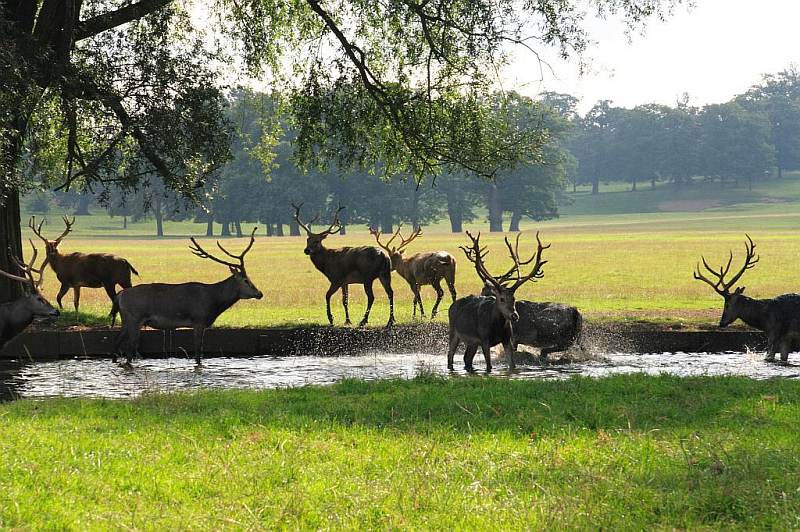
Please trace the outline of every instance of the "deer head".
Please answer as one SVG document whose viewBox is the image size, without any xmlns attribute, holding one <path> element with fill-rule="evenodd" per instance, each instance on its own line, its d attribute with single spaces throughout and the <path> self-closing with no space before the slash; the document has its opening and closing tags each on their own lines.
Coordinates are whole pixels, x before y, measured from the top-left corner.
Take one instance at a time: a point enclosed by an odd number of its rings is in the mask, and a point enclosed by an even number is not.
<svg viewBox="0 0 800 532">
<path fill-rule="evenodd" d="M 42 268 L 49 262 L 52 262 L 54 257 L 58 252 L 58 247 L 63 239 L 70 233 L 75 222 L 75 216 L 71 220 L 66 216 L 62 216 L 62 219 L 65 225 L 65 228 L 61 235 L 54 240 L 50 240 L 42 235 L 42 226 L 46 223 L 46 219 L 41 220 L 37 225 L 35 216 L 31 216 L 28 225 L 35 235 L 41 239 L 45 245 L 45 249 L 46 257 L 44 262 Z"/>
<path fill-rule="evenodd" d="M 255 233 L 258 228 L 254 227 L 251 233 L 250 240 L 243 252 L 238 255 L 233 254 L 228 251 L 217 241 L 216 243 L 219 249 L 227 256 L 237 261 L 236 263 L 221 259 L 210 254 L 201 247 L 194 237 L 189 238 L 192 243 L 189 247 L 192 253 L 198 257 L 205 258 L 224 265 L 228 266 L 233 279 L 236 281 L 237 295 L 239 299 L 261 299 L 263 296 L 262 292 L 254 285 L 247 275 L 244 262 L 244 257 L 252 247 L 255 241 Z"/>
<path fill-rule="evenodd" d="M 697 264 L 693 275 L 694 279 L 702 281 L 712 287 L 725 301 L 725 305 L 719 326 L 724 328 L 739 317 L 739 308 L 745 287 L 741 286 L 731 291 L 733 287 L 746 271 L 754 267 L 760 258 L 753 253 L 756 246 L 751 238 L 746 234 L 747 239 L 745 243 L 746 253 L 744 264 L 736 274 L 726 282 L 725 278 L 730 270 L 733 258 L 733 252 L 729 251 L 729 258 L 726 265 L 722 266 L 717 270 L 711 267 L 702 255 L 701 260 L 704 267 L 717 281 L 713 281 L 701 274 L 700 263 Z"/>
<path fill-rule="evenodd" d="M 402 256 L 407 246 L 415 239 L 421 235 L 421 226 L 413 231 L 407 239 L 401 234 L 402 224 L 398 224 L 397 229 L 389 240 L 385 244 L 380 241 L 382 233 L 374 227 L 370 227 L 370 234 L 374 236 L 379 247 L 386 251 L 390 257 L 392 262 L 392 266 L 396 269 L 398 264 L 402 261 Z M 397 238 L 401 239 L 398 245 L 390 247 L 391 243 Z"/>
<path fill-rule="evenodd" d="M 512 247 L 506 237 L 505 242 L 514 264 L 507 272 L 498 277 L 491 275 L 486 268 L 483 261 L 488 252 L 485 247 L 481 247 L 479 242 L 480 232 L 475 238 L 471 233 L 465 232 L 472 242 L 470 247 L 461 246 L 468 260 L 474 264 L 478 276 L 484 283 L 483 295 L 491 295 L 495 297 L 498 308 L 505 318 L 515 322 L 519 318 L 515 308 L 515 291 L 525 283 L 531 281 L 535 281 L 543 277 L 542 267 L 547 261 L 542 260 L 542 252 L 551 245 L 543 245 L 537 231 L 537 250 L 529 261 L 520 261 L 518 252 L 519 234 L 517 238 L 516 247 Z M 535 261 L 534 265 L 530 272 L 524 276 L 521 272 L 521 267 Z M 510 286 L 506 285 L 516 278 Z"/>
<path fill-rule="evenodd" d="M 39 269 L 34 267 L 38 252 L 32 241 L 29 240 L 32 250 L 32 255 L 29 264 L 25 264 L 21 260 L 9 253 L 10 258 L 16 267 L 22 272 L 24 276 L 20 276 L 1 270 L 0 275 L 23 283 L 24 291 L 23 299 L 28 310 L 36 317 L 52 317 L 59 316 L 59 311 L 52 306 L 41 293 L 41 287 L 43 283 L 44 262 Z"/>
<path fill-rule="evenodd" d="M 307 244 L 304 253 L 309 256 L 317 253 L 323 249 L 322 242 L 328 235 L 339 233 L 342 227 L 339 218 L 339 213 L 346 207 L 339 206 L 334 215 L 333 220 L 328 229 L 318 233 L 311 232 L 310 226 L 319 218 L 319 215 L 316 216 L 307 224 L 301 221 L 300 213 L 303 203 L 296 205 L 293 203 L 291 204 L 295 211 L 294 217 L 299 225 L 307 234 Z"/>
</svg>

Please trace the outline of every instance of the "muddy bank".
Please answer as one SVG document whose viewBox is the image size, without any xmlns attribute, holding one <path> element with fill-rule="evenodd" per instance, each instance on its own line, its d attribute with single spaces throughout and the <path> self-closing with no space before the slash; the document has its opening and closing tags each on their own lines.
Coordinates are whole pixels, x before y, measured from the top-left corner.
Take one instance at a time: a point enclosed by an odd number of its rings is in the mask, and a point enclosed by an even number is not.
<svg viewBox="0 0 800 532">
<path fill-rule="evenodd" d="M 209 329 L 205 334 L 204 357 L 225 356 L 253 356 L 257 355 L 286 356 L 317 355 L 322 356 L 349 355 L 372 351 L 439 353 L 447 350 L 447 325 L 439 323 L 401 324 L 391 329 L 310 326 L 257 329 Z M 744 351 L 748 349 L 764 349 L 765 337 L 762 333 L 738 330 L 684 331 L 619 327 L 612 325 L 596 325 L 588 324 L 585 331 L 585 342 L 592 350 L 602 352 L 701 352 Z M 0 359 L 35 360 L 50 360 L 77 357 L 105 357 L 111 354 L 117 331 L 109 329 L 82 331 L 32 331 L 21 335 L 8 344 L 0 354 Z M 192 335 L 190 330 L 168 331 L 144 330 L 141 336 L 140 354 L 147 357 L 185 356 L 192 353 Z"/>
</svg>

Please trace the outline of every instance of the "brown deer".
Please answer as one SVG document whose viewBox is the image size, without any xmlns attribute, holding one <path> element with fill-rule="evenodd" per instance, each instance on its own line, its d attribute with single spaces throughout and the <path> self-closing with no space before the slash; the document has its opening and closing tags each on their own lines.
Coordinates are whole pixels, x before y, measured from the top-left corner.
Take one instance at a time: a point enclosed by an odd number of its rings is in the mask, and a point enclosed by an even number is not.
<svg viewBox="0 0 800 532">
<path fill-rule="evenodd" d="M 420 312 L 423 318 L 425 314 L 420 293 L 420 286 L 431 285 L 436 292 L 437 298 L 431 312 L 431 319 L 435 318 L 440 303 L 444 294 L 440 283 L 443 278 L 449 289 L 453 303 L 456 299 L 455 280 L 456 261 L 454 257 L 445 251 L 417 253 L 409 257 L 403 255 L 405 248 L 415 239 L 421 235 L 421 228 L 417 228 L 407 239 L 401 233 L 401 224 L 391 238 L 384 244 L 380 242 L 381 232 L 374 228 L 370 228 L 370 233 L 375 237 L 377 244 L 389 254 L 393 269 L 407 281 L 414 295 L 412 316 L 416 318 L 416 308 L 419 303 Z M 399 237 L 400 241 L 399 245 L 390 247 L 391 243 Z"/>
<path fill-rule="evenodd" d="M 725 279 L 729 272 L 733 258 L 732 250 L 726 265 L 720 267 L 718 271 L 709 266 L 705 258 L 701 257 L 703 266 L 717 281 L 712 281 L 701 273 L 699 262 L 694 273 L 694 279 L 705 282 L 724 298 L 724 308 L 719 325 L 724 328 L 739 318 L 750 326 L 767 333 L 768 343 L 766 361 L 774 361 L 775 353 L 780 351 L 783 364 L 788 360 L 788 355 L 794 344 L 800 337 L 800 294 L 785 294 L 769 299 L 754 299 L 743 295 L 745 287 L 740 286 L 731 293 L 731 289 L 747 270 L 751 269 L 759 262 L 759 257 L 755 255 L 755 245 L 749 235 L 745 235 L 747 239 L 745 243 L 746 250 L 745 261 L 740 270 L 727 281 Z"/>
<path fill-rule="evenodd" d="M 566 351 L 576 343 L 583 349 L 582 342 L 582 328 L 583 322 L 581 313 L 574 307 L 560 303 L 517 300 L 515 308 L 519 316 L 518 321 L 513 324 L 514 340 L 515 346 L 522 344 L 540 349 L 540 356 L 545 359 L 549 353 Z M 535 252 L 528 260 L 522 261 L 519 257 L 519 241 L 521 233 L 517 233 L 515 244 L 513 248 L 506 237 L 505 242 L 510 254 L 515 258 L 515 265 L 505 273 L 496 278 L 502 284 L 509 282 L 515 273 L 517 265 L 527 265 L 536 258 Z M 481 292 L 482 296 L 493 296 L 491 284 L 486 284 Z"/>
<path fill-rule="evenodd" d="M 42 267 L 49 264 L 55 273 L 61 284 L 56 300 L 59 308 L 63 309 L 62 298 L 71 287 L 74 292 L 74 306 L 77 313 L 79 306 L 81 287 L 94 288 L 104 288 L 112 302 L 112 310 L 110 314 L 113 327 L 116 319 L 116 315 L 114 303 L 117 295 L 116 290 L 116 284 L 120 285 L 123 289 L 131 287 L 131 273 L 140 275 L 126 259 L 111 254 L 101 253 L 92 253 L 88 254 L 77 252 L 62 254 L 58 249 L 61 242 L 71 231 L 75 221 L 74 216 L 71 221 L 66 216 L 62 218 L 66 227 L 61 235 L 54 240 L 49 240 L 42 235 L 43 220 L 37 225 L 34 215 L 29 219 L 29 227 L 45 244 L 46 257 Z"/>
<path fill-rule="evenodd" d="M 192 237 L 190 249 L 193 254 L 227 266 L 231 274 L 226 280 L 212 284 L 190 282 L 178 284 L 166 284 L 162 283 L 142 284 L 122 290 L 117 297 L 117 304 L 122 317 L 123 327 L 115 342 L 115 355 L 123 345 L 128 365 L 137 351 L 141 326 L 147 325 L 157 329 L 171 330 L 181 327 L 191 327 L 194 331 L 194 350 L 196 362 L 200 365 L 203 349 L 202 345 L 205 329 L 211 327 L 218 316 L 241 299 L 261 299 L 263 295 L 250 280 L 245 269 L 244 258 L 255 242 L 255 227 L 248 245 L 240 255 L 234 255 L 217 243 L 221 251 L 237 261 L 232 262 L 218 258 L 207 252 Z"/>
<path fill-rule="evenodd" d="M 543 277 L 542 267 L 547 261 L 542 260 L 542 252 L 551 245 L 543 245 L 537 232 L 537 250 L 534 256 L 535 264 L 527 275 L 522 275 L 518 256 L 512 253 L 511 257 L 514 262 L 513 270 L 515 279 L 511 286 L 506 286 L 511 277 L 505 283 L 490 274 L 482 261 L 488 252 L 479 244 L 480 232 L 476 238 L 466 232 L 472 243 L 471 247 L 461 247 L 469 261 L 473 263 L 480 279 L 491 288 L 492 297 L 471 295 L 457 300 L 449 309 L 449 333 L 448 368 L 453 369 L 454 354 L 461 342 L 466 344 L 464 359 L 466 371 L 473 371 L 472 362 L 478 347 L 482 347 L 487 371 L 491 371 L 490 349 L 495 345 L 502 343 L 511 369 L 515 367 L 513 356 L 514 347 L 512 322 L 516 322 L 520 317 L 515 308 L 515 291 L 526 282 L 538 280 Z"/>
<path fill-rule="evenodd" d="M 319 233 L 312 232 L 309 226 L 300 220 L 300 210 L 302 206 L 292 203 L 295 213 L 294 218 L 307 234 L 307 244 L 303 252 L 309 256 L 315 267 L 326 276 L 331 285 L 326 293 L 326 309 L 329 322 L 333 326 L 333 317 L 330 307 L 330 300 L 333 294 L 341 288 L 343 305 L 345 313 L 345 324 L 350 324 L 348 304 L 348 284 L 363 284 L 367 299 L 367 306 L 365 314 L 359 326 L 363 326 L 368 323 L 369 314 L 374 301 L 373 284 L 376 278 L 380 281 L 388 296 L 390 315 L 387 326 L 394 324 L 393 300 L 393 291 L 391 285 L 391 261 L 388 255 L 381 249 L 371 246 L 327 248 L 323 245 L 323 241 L 327 236 L 340 232 L 339 212 L 344 208 L 339 207 L 329 228 Z M 318 219 L 314 218 L 309 224 Z"/>
<path fill-rule="evenodd" d="M 26 265 L 16 257 L 12 257 L 12 261 L 25 276 L 20 276 L 1 270 L 0 275 L 23 283 L 24 294 L 16 300 L 0 305 L 0 351 L 6 343 L 25 329 L 35 318 L 56 317 L 60 313 L 45 299 L 40 290 L 43 280 L 44 264 L 38 269 L 34 268 L 35 261 L 38 253 L 32 241 L 29 241 L 33 250 L 30 263 Z"/>
</svg>

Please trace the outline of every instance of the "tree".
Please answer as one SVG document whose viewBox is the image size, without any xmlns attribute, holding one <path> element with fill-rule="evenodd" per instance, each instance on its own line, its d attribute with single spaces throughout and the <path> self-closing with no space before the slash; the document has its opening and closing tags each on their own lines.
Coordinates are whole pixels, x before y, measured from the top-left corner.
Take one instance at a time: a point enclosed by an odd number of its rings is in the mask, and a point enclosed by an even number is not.
<svg viewBox="0 0 800 532">
<path fill-rule="evenodd" d="M 537 137 L 503 122 L 501 115 L 486 112 L 494 103 L 488 96 L 494 83 L 489 66 L 503 63 L 514 45 L 531 47 L 532 38 L 567 55 L 584 52 L 588 39 L 582 23 L 584 3 L 573 0 L 545 0 L 523 3 L 512 0 L 391 0 L 381 3 L 350 0 L 336 6 L 317 0 L 277 5 L 271 0 L 216 0 L 220 29 L 235 39 L 252 74 L 268 70 L 290 90 L 289 105 L 297 124 L 298 157 L 307 161 L 336 161 L 340 166 L 384 164 L 388 175 L 407 174 L 417 178 L 439 172 L 443 166 L 460 166 L 487 177 L 519 160 L 520 154 L 536 148 Z M 228 141 L 215 75 L 206 67 L 225 57 L 209 52 L 202 35 L 191 27 L 188 16 L 170 0 L 141 0 L 114 6 L 110 0 L 0 0 L 0 108 L 10 110 L 0 116 L 0 198 L 0 248 L 20 254 L 19 192 L 32 185 L 19 171 L 26 148 L 35 158 L 57 150 L 64 156 L 46 159 L 65 161 L 57 174 L 65 187 L 74 184 L 90 190 L 93 182 L 114 179 L 132 186 L 145 174 L 156 170 L 170 187 L 198 200 L 206 193 L 205 178 L 227 158 Z M 602 0 L 592 4 L 601 14 L 618 13 L 632 26 L 641 26 L 651 16 L 662 18 L 682 0 Z M 117 176 L 118 157 L 136 160 L 139 171 Z M 16 295 L 16 284 L 0 282 L 0 301 Z M 0 267 L 10 268 L 6 257 L 0 253 Z"/>
</svg>

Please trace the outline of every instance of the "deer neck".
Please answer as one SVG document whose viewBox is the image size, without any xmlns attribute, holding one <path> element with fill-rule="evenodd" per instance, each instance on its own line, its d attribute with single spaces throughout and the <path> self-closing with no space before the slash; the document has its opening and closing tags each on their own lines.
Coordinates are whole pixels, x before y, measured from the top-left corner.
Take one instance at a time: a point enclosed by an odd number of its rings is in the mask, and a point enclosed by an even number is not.
<svg viewBox="0 0 800 532">
<path fill-rule="evenodd" d="M 327 275 L 330 270 L 330 263 L 335 251 L 320 245 L 320 249 L 317 251 L 309 255 L 313 264 L 318 270 Z"/>
<path fill-rule="evenodd" d="M 392 264 L 393 269 L 397 271 L 403 278 L 407 278 L 411 273 L 411 260 L 400 255 L 396 260 L 394 257 L 390 257 Z"/>
<path fill-rule="evenodd" d="M 0 331 L 3 337 L 8 338 L 15 336 L 27 327 L 33 320 L 33 314 L 26 306 L 24 297 L 11 302 L 0 305 Z"/>
<path fill-rule="evenodd" d="M 766 305 L 765 301 L 751 298 L 744 296 L 740 296 L 737 315 L 744 322 L 751 327 L 764 331 L 768 319 Z"/>
<path fill-rule="evenodd" d="M 213 285 L 214 289 L 212 292 L 215 296 L 216 307 L 220 314 L 229 308 L 239 300 L 240 298 L 238 294 L 237 282 L 234 276 L 232 274 L 230 277 Z"/>
</svg>

